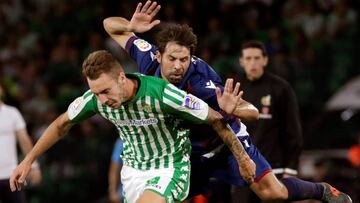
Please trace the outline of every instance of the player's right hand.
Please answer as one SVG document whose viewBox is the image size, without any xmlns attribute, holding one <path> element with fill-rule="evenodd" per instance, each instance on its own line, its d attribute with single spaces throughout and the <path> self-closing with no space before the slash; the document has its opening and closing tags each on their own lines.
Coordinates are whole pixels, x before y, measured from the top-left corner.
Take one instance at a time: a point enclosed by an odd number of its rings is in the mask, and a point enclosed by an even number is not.
<svg viewBox="0 0 360 203">
<path fill-rule="evenodd" d="M 248 156 L 247 158 L 243 159 L 239 165 L 240 174 L 246 182 L 250 185 L 254 182 L 254 180 L 256 173 L 256 166 L 252 159 L 251 160 Z"/>
<path fill-rule="evenodd" d="M 134 13 L 128 25 L 128 29 L 133 32 L 137 33 L 141 33 L 145 32 L 149 30 L 160 23 L 160 20 L 156 19 L 157 20 L 152 20 L 159 11 L 161 7 L 161 6 L 156 3 L 158 2 L 153 2 L 149 0 L 144 4 L 146 5 L 142 5 L 142 3 L 138 3 L 138 4 Z"/>
<path fill-rule="evenodd" d="M 240 84 L 241 83 L 237 82 L 234 89 L 233 83 L 233 79 L 229 78 L 231 79 L 227 79 L 224 87 L 224 91 L 222 93 L 219 87 L 217 87 L 215 91 L 216 93 L 218 103 L 220 108 L 225 112 L 230 115 L 233 114 L 234 111 L 240 103 L 243 93 L 244 92 L 240 90 Z"/>
<path fill-rule="evenodd" d="M 31 162 L 28 162 L 24 160 L 14 169 L 9 181 L 10 185 L 10 188 L 12 192 L 17 191 L 15 190 L 20 191 L 22 187 L 22 186 L 26 186 L 26 178 L 29 173 L 31 169 Z"/>
</svg>

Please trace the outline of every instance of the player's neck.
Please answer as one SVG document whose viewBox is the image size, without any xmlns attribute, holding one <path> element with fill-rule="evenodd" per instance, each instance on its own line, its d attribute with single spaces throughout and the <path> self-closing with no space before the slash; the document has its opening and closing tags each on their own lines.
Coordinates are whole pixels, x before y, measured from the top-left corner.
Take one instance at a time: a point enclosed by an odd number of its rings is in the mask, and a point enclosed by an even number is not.
<svg viewBox="0 0 360 203">
<path fill-rule="evenodd" d="M 137 79 L 136 79 L 130 78 L 132 79 L 127 79 L 126 82 L 127 83 L 126 86 L 129 87 L 128 90 L 128 94 L 129 96 L 127 101 L 129 101 L 135 97 L 137 93 L 139 87 L 138 83 L 139 83 Z"/>
</svg>

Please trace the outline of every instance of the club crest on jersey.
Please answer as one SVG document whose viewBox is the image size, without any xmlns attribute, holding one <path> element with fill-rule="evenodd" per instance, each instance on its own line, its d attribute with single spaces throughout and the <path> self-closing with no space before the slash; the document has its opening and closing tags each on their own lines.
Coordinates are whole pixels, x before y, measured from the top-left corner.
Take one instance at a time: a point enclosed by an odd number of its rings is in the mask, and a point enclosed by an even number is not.
<svg viewBox="0 0 360 203">
<path fill-rule="evenodd" d="M 143 106 L 143 110 L 146 112 L 150 112 L 151 110 L 151 106 L 147 103 L 146 102 Z"/>
<path fill-rule="evenodd" d="M 190 109 L 194 109 L 197 110 L 201 109 L 201 104 L 198 98 L 197 98 L 192 95 L 187 95 L 185 99 L 184 105 L 186 105 L 184 106 Z"/>
<path fill-rule="evenodd" d="M 146 41 L 142 39 L 138 39 L 134 40 L 134 45 L 136 45 L 140 51 L 144 51 L 142 52 L 148 51 L 150 50 L 152 46 Z"/>
</svg>

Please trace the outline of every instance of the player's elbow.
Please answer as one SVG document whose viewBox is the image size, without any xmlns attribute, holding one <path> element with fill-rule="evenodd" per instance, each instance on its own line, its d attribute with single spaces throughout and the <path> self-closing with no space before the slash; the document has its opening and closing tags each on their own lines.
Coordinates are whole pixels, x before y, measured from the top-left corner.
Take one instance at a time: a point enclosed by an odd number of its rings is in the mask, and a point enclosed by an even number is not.
<svg viewBox="0 0 360 203">
<path fill-rule="evenodd" d="M 255 121 L 255 120 L 259 120 L 260 115 L 258 109 L 256 108 L 252 109 L 250 112 L 250 117 L 249 115 L 250 119 L 250 120 Z"/>
<path fill-rule="evenodd" d="M 110 17 L 109 18 L 105 18 L 103 21 L 103 26 L 106 32 L 111 33 L 111 28 L 110 30 L 111 26 L 111 21 L 112 21 Z"/>
</svg>

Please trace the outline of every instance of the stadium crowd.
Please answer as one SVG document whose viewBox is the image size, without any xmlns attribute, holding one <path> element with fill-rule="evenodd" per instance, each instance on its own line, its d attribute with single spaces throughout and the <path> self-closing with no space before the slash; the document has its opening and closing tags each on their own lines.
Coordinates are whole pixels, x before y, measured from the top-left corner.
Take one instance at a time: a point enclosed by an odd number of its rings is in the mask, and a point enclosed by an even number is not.
<svg viewBox="0 0 360 203">
<path fill-rule="evenodd" d="M 241 69 L 237 60 L 241 42 L 248 39 L 256 39 L 265 42 L 270 59 L 269 70 L 286 79 L 294 89 L 298 99 L 304 132 L 304 149 L 347 148 L 358 142 L 355 134 L 347 132 L 335 146 L 316 138 L 313 133 L 314 120 L 323 110 L 326 102 L 330 96 L 350 79 L 360 74 L 359 63 L 360 43 L 359 2 L 349 0 L 320 0 L 312 1 L 290 0 L 286 1 L 264 0 L 251 1 L 245 0 L 200 0 L 166 1 L 159 1 L 163 6 L 162 11 L 158 14 L 163 23 L 172 21 L 189 24 L 197 35 L 199 43 L 196 55 L 208 62 L 224 79 L 229 77 L 236 78 Z M 105 17 L 120 15 L 130 18 L 137 2 L 128 0 L 119 1 L 73 0 L 54 1 L 40 0 L 2 0 L 0 4 L 0 81 L 7 90 L 5 101 L 19 108 L 25 118 L 29 133 L 35 142 L 49 123 L 61 112 L 66 110 L 67 104 L 88 88 L 81 75 L 81 62 L 90 52 L 101 49 L 109 49 L 127 68 L 136 66 L 131 60 L 105 32 L 101 22 Z M 107 192 L 107 173 L 113 144 L 117 138 L 116 131 L 109 123 L 98 117 L 94 117 L 78 126 L 40 160 L 44 180 L 41 186 L 27 189 L 29 202 L 102 202 Z M 360 169 L 352 177 L 336 174 L 336 178 L 340 177 L 355 202 L 359 201 Z M 319 161 L 317 167 L 327 167 L 328 162 Z M 152 31 L 141 37 L 151 38 Z M 131 68 L 125 71 L 133 72 Z M 344 129 L 337 129 L 339 133 Z M 327 178 L 326 173 L 322 178 Z"/>
</svg>

